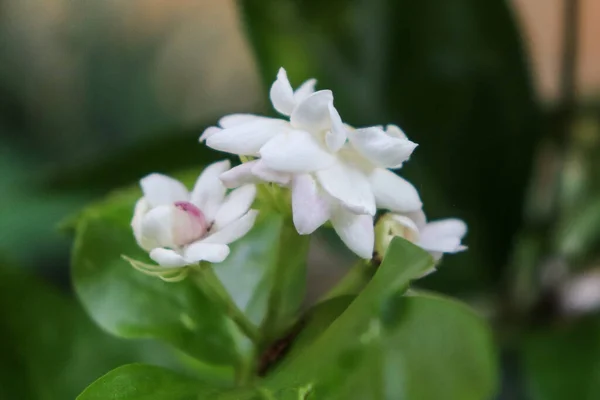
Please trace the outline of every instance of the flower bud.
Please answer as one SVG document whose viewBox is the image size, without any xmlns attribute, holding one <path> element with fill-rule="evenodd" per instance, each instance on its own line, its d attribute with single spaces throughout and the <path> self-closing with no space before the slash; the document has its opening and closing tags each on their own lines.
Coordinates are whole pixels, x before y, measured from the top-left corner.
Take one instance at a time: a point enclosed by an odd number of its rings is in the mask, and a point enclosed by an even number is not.
<svg viewBox="0 0 600 400">
<path fill-rule="evenodd" d="M 190 202 L 181 201 L 175 203 L 174 206 L 178 211 L 174 220 L 173 231 L 173 236 L 175 243 L 179 246 L 189 244 L 199 239 L 205 235 L 208 229 L 208 224 L 204 215 L 200 209 Z"/>
<path fill-rule="evenodd" d="M 397 236 L 401 237 L 413 243 L 418 243 L 419 239 L 419 229 L 413 220 L 407 216 L 391 213 L 387 213 L 378 220 L 375 227 L 375 250 L 380 256 L 384 256 L 393 238 Z"/>
<path fill-rule="evenodd" d="M 151 209 L 148 213 L 143 216 L 141 227 L 141 235 L 146 242 L 155 243 L 157 247 L 177 248 L 191 243 L 199 239 L 205 235 L 208 229 L 208 225 L 202 211 L 190 202 L 177 202 L 173 204 L 161 206 Z"/>
</svg>

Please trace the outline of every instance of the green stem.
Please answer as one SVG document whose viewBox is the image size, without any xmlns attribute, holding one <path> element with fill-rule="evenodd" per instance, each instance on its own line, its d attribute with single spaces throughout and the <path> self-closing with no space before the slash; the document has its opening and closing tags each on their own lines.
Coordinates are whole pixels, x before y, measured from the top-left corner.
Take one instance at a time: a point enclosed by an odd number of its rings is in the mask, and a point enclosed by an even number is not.
<svg viewBox="0 0 600 400">
<path fill-rule="evenodd" d="M 266 315 L 261 326 L 261 330 L 264 341 L 263 346 L 275 339 L 292 325 L 305 293 L 306 267 L 306 255 L 308 251 L 310 237 L 299 235 L 294 227 L 292 222 L 286 218 L 280 232 L 278 254 L 274 268 Z"/>
<path fill-rule="evenodd" d="M 214 272 L 210 264 L 202 263 L 192 270 L 192 276 L 195 282 L 206 295 L 218 306 L 223 310 L 226 314 L 251 341 L 256 344 L 260 342 L 260 335 L 256 326 L 252 324 L 242 311 L 239 309 L 219 279 Z"/>
</svg>

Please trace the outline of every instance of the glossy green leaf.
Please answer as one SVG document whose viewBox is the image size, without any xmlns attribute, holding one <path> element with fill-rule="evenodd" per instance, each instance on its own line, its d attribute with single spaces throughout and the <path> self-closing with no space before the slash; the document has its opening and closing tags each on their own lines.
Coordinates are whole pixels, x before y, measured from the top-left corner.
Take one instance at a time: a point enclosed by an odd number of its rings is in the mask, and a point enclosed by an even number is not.
<svg viewBox="0 0 600 400">
<path fill-rule="evenodd" d="M 217 388 L 159 367 L 140 364 L 131 364 L 115 369 L 96 381 L 77 397 L 77 400 L 196 400 L 204 398 L 213 398 L 221 391 Z"/>
<path fill-rule="evenodd" d="M 0 268 L 0 355 L 0 399 L 38 400 L 53 400 L 72 399 L 94 380 L 111 369 L 125 363 L 144 360 L 176 366 L 175 355 L 155 343 L 125 341 L 109 336 L 93 324 L 77 304 L 75 299 L 66 297 L 35 279 L 14 271 Z"/>
<path fill-rule="evenodd" d="M 72 262 L 72 275 L 76 291 L 87 311 L 100 326 L 116 335 L 129 338 L 141 338 L 148 337 L 160 339 L 172 344 L 187 353 L 206 362 L 217 364 L 232 364 L 238 358 L 229 320 L 219 312 L 190 279 L 177 283 L 168 283 L 156 278 L 145 275 L 135 270 L 120 256 L 124 254 L 136 259 L 146 259 L 147 255 L 136 244 L 129 223 L 136 196 L 125 192 L 87 210 L 78 220 Z"/>
<path fill-rule="evenodd" d="M 600 398 L 600 319 L 597 315 L 584 320 L 557 326 L 540 329 L 527 333 L 522 344 L 523 368 L 526 379 L 527 389 L 532 400 L 561 400 L 565 399 L 592 400 Z"/>
<path fill-rule="evenodd" d="M 496 382 L 496 367 L 490 332 L 483 322 L 466 307 L 457 302 L 431 296 L 402 296 L 410 281 L 431 267 L 432 261 L 429 255 L 415 246 L 401 239 L 395 239 L 382 264 L 372 280 L 351 304 L 345 308 L 351 297 L 334 298 L 314 309 L 317 317 L 310 319 L 304 331 L 298 337 L 290 352 L 267 378 L 267 386 L 275 392 L 289 392 L 290 388 L 304 388 L 313 398 L 350 399 L 402 399 L 437 400 L 441 398 L 452 400 L 486 400 L 494 394 Z"/>
</svg>

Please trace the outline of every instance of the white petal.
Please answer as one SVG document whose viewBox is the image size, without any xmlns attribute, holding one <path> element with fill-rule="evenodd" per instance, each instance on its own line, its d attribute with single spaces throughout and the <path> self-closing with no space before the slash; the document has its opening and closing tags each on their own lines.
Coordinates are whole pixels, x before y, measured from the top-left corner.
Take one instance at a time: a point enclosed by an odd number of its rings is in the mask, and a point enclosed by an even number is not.
<svg viewBox="0 0 600 400">
<path fill-rule="evenodd" d="M 346 210 L 342 207 L 339 207 L 332 213 L 331 220 L 332 225 L 336 232 L 347 247 L 360 257 L 364 259 L 368 259 L 372 258 L 374 243 L 374 238 L 373 217 L 369 215 L 359 214 L 355 214 Z"/>
<path fill-rule="evenodd" d="M 284 68 L 280 68 L 277 75 L 277 78 L 270 88 L 270 98 L 274 108 L 280 113 L 284 115 L 289 116 L 294 108 L 295 104 L 294 93 Z"/>
<path fill-rule="evenodd" d="M 163 205 L 154 208 L 147 212 L 142 219 L 141 226 L 141 241 L 151 243 L 156 247 L 176 247 L 175 241 L 173 233 L 173 228 L 176 208 L 172 205 Z"/>
<path fill-rule="evenodd" d="M 216 133 L 221 131 L 222 129 L 218 127 L 213 126 L 209 126 L 211 127 L 206 128 L 200 137 L 199 140 L 201 142 L 205 141 L 206 139 Z"/>
<path fill-rule="evenodd" d="M 335 157 L 329 153 L 319 145 L 312 135 L 307 132 L 300 130 L 293 130 L 288 133 L 276 136 L 260 149 L 260 154 L 266 166 L 277 171 L 286 172 L 300 173 L 313 171 L 329 167 L 335 162 Z"/>
<path fill-rule="evenodd" d="M 158 207 L 156 206 L 171 204 L 178 201 L 187 201 L 189 198 L 189 194 L 187 188 L 179 181 L 163 174 L 153 173 L 141 179 L 140 184 L 146 200 L 151 207 Z"/>
<path fill-rule="evenodd" d="M 139 246 L 148 251 L 155 247 L 150 241 L 144 239 L 142 233 L 142 222 L 145 215 L 150 209 L 150 207 L 145 199 L 146 198 L 141 197 L 136 203 L 134 210 L 134 215 L 131 224 L 135 239 Z"/>
<path fill-rule="evenodd" d="M 258 177 L 253 174 L 252 170 L 255 165 L 260 161 L 258 160 L 254 160 L 247 162 L 243 163 L 223 173 L 219 176 L 225 187 L 230 188 L 235 188 L 241 186 L 245 184 L 258 183 L 259 181 Z"/>
<path fill-rule="evenodd" d="M 372 191 L 375 197 L 378 208 L 388 209 L 392 211 L 403 212 L 417 211 L 422 207 L 422 203 L 415 187 L 409 182 L 389 170 L 378 168 L 374 169 L 369 178 L 371 185 Z"/>
<path fill-rule="evenodd" d="M 408 139 L 406 135 L 397 125 L 390 124 L 386 126 L 385 133 L 390 136 L 395 138 L 404 139 Z"/>
<path fill-rule="evenodd" d="M 327 146 L 331 151 L 336 152 L 343 146 L 346 140 L 348 134 L 339 114 L 333 105 L 333 103 L 329 103 L 328 107 L 329 109 L 331 125 L 331 129 L 327 133 L 325 138 Z"/>
<path fill-rule="evenodd" d="M 289 122 L 283 120 L 266 118 L 262 118 L 250 122 L 234 126 L 214 133 L 209 136 L 206 141 L 207 146 L 220 151 L 241 155 L 256 155 L 261 147 L 277 134 L 287 132 L 290 128 Z"/>
<path fill-rule="evenodd" d="M 462 251 L 466 249 L 466 247 L 461 245 L 461 238 L 453 236 L 441 237 L 436 237 L 425 235 L 421 235 L 421 238 L 418 244 L 420 246 L 424 249 L 431 252 L 454 253 Z"/>
<path fill-rule="evenodd" d="M 230 250 L 228 246 L 223 244 L 212 244 L 200 242 L 196 242 L 186 247 L 184 251 L 184 259 L 190 264 L 194 264 L 203 261 L 207 261 L 211 263 L 218 263 L 224 261 L 229 254 Z"/>
<path fill-rule="evenodd" d="M 425 214 L 422 209 L 418 209 L 420 210 L 404 213 L 404 216 L 405 215 L 414 221 L 419 230 L 423 229 L 426 225 L 427 221 Z"/>
<path fill-rule="evenodd" d="M 377 127 L 371 127 L 367 128 L 357 129 L 353 131 L 349 131 L 348 136 L 351 143 L 356 150 L 376 165 L 386 168 L 397 168 L 401 167 L 402 163 L 408 159 L 417 145 L 411 141 L 387 135 L 383 130 Z"/>
<path fill-rule="evenodd" d="M 211 243 L 228 244 L 233 242 L 247 234 L 253 226 L 259 211 L 251 209 L 245 215 L 229 224 L 220 230 L 213 233 L 200 241 L 203 243 Z"/>
<path fill-rule="evenodd" d="M 309 79 L 302 84 L 295 90 L 294 94 L 294 98 L 295 104 L 299 104 L 309 96 L 314 93 L 317 80 L 313 79 Z"/>
<path fill-rule="evenodd" d="M 330 215 L 329 203 L 326 197 L 319 193 L 319 189 L 315 180 L 310 174 L 304 174 L 293 177 L 292 186 L 292 201 L 293 221 L 297 231 L 302 235 L 311 234 L 328 220 Z"/>
<path fill-rule="evenodd" d="M 250 122 L 260 121 L 271 120 L 271 118 L 250 114 L 231 114 L 223 117 L 218 121 L 218 125 L 222 128 L 230 128 Z"/>
<path fill-rule="evenodd" d="M 226 189 L 219 176 L 230 168 L 230 160 L 224 160 L 212 164 L 206 167 L 197 180 L 191 195 L 191 202 L 197 206 L 203 213 L 207 221 L 212 221 L 217 211 L 225 196 Z"/>
<path fill-rule="evenodd" d="M 367 177 L 359 170 L 349 165 L 338 162 L 328 168 L 317 171 L 316 175 L 319 182 L 323 188 L 328 194 L 337 199 L 345 206 L 352 211 L 358 214 L 365 214 L 374 215 L 376 210 L 375 200 Z"/>
<path fill-rule="evenodd" d="M 453 253 L 465 250 L 467 248 L 461 244 L 461 239 L 467 234 L 467 225 L 461 220 L 452 218 L 427 223 L 421 230 L 421 238 L 418 245 L 431 252 Z"/>
<path fill-rule="evenodd" d="M 155 248 L 150 253 L 150 258 L 163 267 L 170 268 L 179 268 L 188 265 L 188 262 L 180 255 L 176 252 L 172 250 L 164 248 Z"/>
<path fill-rule="evenodd" d="M 254 165 L 253 165 L 251 173 L 257 178 L 263 181 L 276 183 L 282 185 L 286 185 L 290 182 L 291 176 L 289 173 L 285 173 L 274 170 L 268 167 L 266 163 L 262 160 L 258 160 L 258 162 Z"/>
<path fill-rule="evenodd" d="M 330 119 L 328 104 L 333 102 L 333 96 L 331 90 L 322 90 L 316 92 L 309 96 L 295 107 L 291 115 L 290 120 L 293 127 L 297 129 L 303 129 L 313 133 L 317 133 L 329 129 L 331 124 Z"/>
<path fill-rule="evenodd" d="M 235 220 L 238 219 L 249 210 L 256 196 L 256 189 L 255 185 L 245 185 L 236 189 L 229 193 L 218 210 L 214 219 L 212 230 L 219 230 Z"/>
<path fill-rule="evenodd" d="M 467 226 L 465 222 L 459 219 L 454 218 L 445 219 L 434 221 L 428 223 L 422 228 L 422 232 L 428 235 L 441 236 L 455 236 L 461 238 L 465 236 L 467 232 Z"/>
</svg>

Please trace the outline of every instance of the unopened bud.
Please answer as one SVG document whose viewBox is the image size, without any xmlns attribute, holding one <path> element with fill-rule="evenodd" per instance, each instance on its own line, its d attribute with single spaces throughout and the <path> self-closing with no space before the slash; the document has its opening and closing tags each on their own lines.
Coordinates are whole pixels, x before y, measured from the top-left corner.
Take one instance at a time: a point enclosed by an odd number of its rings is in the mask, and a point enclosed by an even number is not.
<svg viewBox="0 0 600 400">
<path fill-rule="evenodd" d="M 376 224 L 375 229 L 375 251 L 382 256 L 384 256 L 393 238 L 397 236 L 405 239 L 416 244 L 419 240 L 419 231 L 417 226 L 413 220 L 406 216 L 392 213 L 387 213 L 380 218 Z"/>
<path fill-rule="evenodd" d="M 203 237 L 206 233 L 208 229 L 208 225 L 205 216 L 199 208 L 190 202 L 177 202 L 174 204 L 175 208 L 172 229 L 174 242 L 177 246 L 181 246 L 189 244 Z"/>
</svg>

